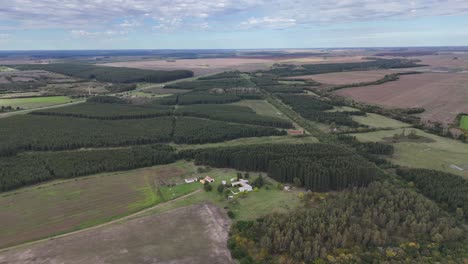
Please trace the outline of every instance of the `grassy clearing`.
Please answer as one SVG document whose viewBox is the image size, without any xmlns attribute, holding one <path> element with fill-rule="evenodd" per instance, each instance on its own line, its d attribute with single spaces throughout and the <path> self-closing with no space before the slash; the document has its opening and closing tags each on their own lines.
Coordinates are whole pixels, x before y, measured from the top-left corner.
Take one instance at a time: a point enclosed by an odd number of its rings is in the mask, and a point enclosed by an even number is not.
<svg viewBox="0 0 468 264">
<path fill-rule="evenodd" d="M 398 128 L 411 127 L 411 125 L 406 123 L 401 122 L 397 120 L 380 115 L 371 113 L 367 113 L 367 115 L 365 116 L 353 116 L 352 119 L 357 122 L 361 124 L 366 125 L 373 128 Z"/>
<path fill-rule="evenodd" d="M 0 66 L 0 72 L 8 72 L 15 71 L 15 69 L 4 66 Z"/>
<path fill-rule="evenodd" d="M 178 145 L 173 145 L 178 149 L 195 149 L 199 148 L 222 147 L 227 147 L 243 145 L 268 144 L 301 144 L 312 143 L 316 143 L 319 141 L 315 137 L 311 136 L 296 137 L 292 136 L 271 136 L 267 137 L 243 138 L 224 142 L 220 143 L 200 144 L 196 145 L 193 144 L 189 145 L 182 144 Z"/>
<path fill-rule="evenodd" d="M 417 135 L 431 139 L 435 142 L 402 142 L 393 144 L 395 148 L 395 154 L 389 160 L 399 165 L 420 168 L 428 168 L 443 171 L 460 175 L 468 178 L 468 146 L 458 141 L 438 136 L 416 129 L 406 129 L 407 134 L 412 130 L 416 131 Z M 393 130 L 389 130 L 366 133 L 351 134 L 357 137 L 361 141 L 384 141 L 384 138 L 390 138 L 395 134 L 401 134 L 404 129 L 397 129 Z M 466 169 L 462 171 L 453 168 L 449 165 L 454 165 Z"/>
<path fill-rule="evenodd" d="M 267 100 L 242 100 L 242 101 L 234 103 L 233 105 L 237 105 L 244 106 L 248 107 L 254 110 L 257 114 L 261 115 L 274 117 L 281 118 L 289 120 L 288 118 L 277 109 L 266 101 Z"/>
<path fill-rule="evenodd" d="M 67 96 L 49 96 L 45 97 L 38 97 L 22 98 L 4 99 L 0 99 L 0 106 L 10 106 L 14 108 L 19 107 L 23 109 L 29 109 L 45 107 L 63 104 L 75 101 L 75 100 Z"/>
<path fill-rule="evenodd" d="M 190 166 L 185 163 L 177 163 L 176 167 L 172 165 L 157 166 L 124 172 L 101 174 L 77 179 L 57 181 L 5 193 L 0 196 L 0 226 L 6 227 L 0 230 L 0 248 L 7 246 L 38 239 L 100 224 L 143 209 L 164 201 L 157 191 L 157 187 L 160 182 L 169 179 L 174 179 L 181 181 L 186 170 Z"/>
<path fill-rule="evenodd" d="M 328 110 L 324 112 L 350 112 L 359 111 L 359 109 L 354 108 L 346 106 L 334 106 L 332 110 Z"/>
<path fill-rule="evenodd" d="M 244 197 L 237 197 L 233 200 L 227 200 L 223 195 L 218 193 L 216 189 L 223 179 L 229 183 L 231 178 L 235 178 L 237 171 L 230 169 L 213 169 L 208 172 L 201 175 L 208 175 L 216 181 L 212 183 L 213 189 L 211 192 L 202 191 L 188 197 L 169 203 L 162 204 L 147 212 L 143 215 L 152 215 L 170 211 L 179 208 L 205 202 L 213 203 L 221 208 L 228 208 L 225 210 L 231 210 L 235 215 L 235 220 L 253 220 L 264 215 L 276 212 L 285 212 L 290 209 L 297 207 L 300 202 L 298 196 L 299 192 L 295 191 L 283 191 L 276 188 L 276 182 L 269 178 L 265 178 L 268 184 L 257 192 L 250 192 Z M 250 173 L 250 180 L 254 180 L 258 175 L 258 173 Z M 230 188 L 236 192 L 238 191 L 234 188 Z M 201 187 L 201 183 L 197 183 Z M 189 186 L 193 184 L 185 184 Z"/>
<path fill-rule="evenodd" d="M 468 130 L 468 116 L 466 115 L 461 117 L 460 126 L 463 129 Z"/>
</svg>

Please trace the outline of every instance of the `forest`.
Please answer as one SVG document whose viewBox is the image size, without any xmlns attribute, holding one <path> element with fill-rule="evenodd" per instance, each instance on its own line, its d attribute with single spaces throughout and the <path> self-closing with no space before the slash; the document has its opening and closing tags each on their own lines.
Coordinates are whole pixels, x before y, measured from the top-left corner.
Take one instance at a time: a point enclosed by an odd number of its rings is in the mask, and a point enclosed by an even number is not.
<svg viewBox="0 0 468 264">
<path fill-rule="evenodd" d="M 352 115 L 366 115 L 365 112 L 358 111 L 348 112 L 326 112 L 333 109 L 333 105 L 328 102 L 323 101 L 312 96 L 304 95 L 299 95 L 279 94 L 278 97 L 285 103 L 291 106 L 293 109 L 295 111 L 305 118 L 314 121 L 329 124 L 334 124 L 343 126 L 356 127 L 364 126 L 352 120 Z"/>
<path fill-rule="evenodd" d="M 241 100 L 241 97 L 231 94 L 218 94 L 212 93 L 200 92 L 198 93 L 188 93 L 170 96 L 157 100 L 160 104 L 167 105 L 182 105 L 203 104 L 223 104 L 236 102 Z"/>
<path fill-rule="evenodd" d="M 272 144 L 270 145 L 260 145 L 192 150 L 182 151 L 179 155 L 183 158 L 191 158 L 198 164 L 224 168 L 224 167 L 247 171 L 258 171 L 267 172 L 268 176 L 280 182 L 293 184 L 314 191 L 340 190 L 352 186 L 365 186 L 383 175 L 380 170 L 373 164 L 349 150 L 336 145 L 324 144 L 310 144 L 296 145 Z"/>
<path fill-rule="evenodd" d="M 168 84 L 164 86 L 165 88 L 176 89 L 180 89 L 200 91 L 205 91 L 215 89 L 222 89 L 241 88 L 252 87 L 252 85 L 247 79 L 243 78 L 224 78 L 222 79 L 210 79 L 190 81 L 176 82 L 178 83 Z"/>
<path fill-rule="evenodd" d="M 463 244 L 449 242 L 460 242 L 464 237 L 463 228 L 456 220 L 445 213 L 433 202 L 421 195 L 406 188 L 398 187 L 386 182 L 377 181 L 364 188 L 352 188 L 328 197 L 326 201 L 315 207 L 301 207 L 287 214 L 272 214 L 254 221 L 240 221 L 234 224 L 228 244 L 234 257 L 242 263 L 403 263 L 463 263 L 462 257 L 455 257 Z M 304 196 L 304 203 L 310 202 L 314 195 L 310 194 Z"/>
<path fill-rule="evenodd" d="M 193 77 L 193 72 L 186 70 L 163 71 L 149 70 L 130 68 L 116 67 L 98 66 L 87 64 L 54 63 L 56 64 L 40 64 L 18 65 L 14 67 L 20 70 L 43 70 L 57 73 L 82 79 L 95 80 L 103 82 L 118 83 L 131 83 L 142 82 L 159 83 L 171 81 L 179 79 Z"/>
<path fill-rule="evenodd" d="M 334 72 L 353 71 L 361 71 L 375 69 L 387 69 L 408 68 L 425 66 L 416 63 L 410 60 L 402 59 L 383 59 L 373 58 L 373 60 L 365 62 L 343 63 L 315 64 L 307 64 L 300 67 L 293 65 L 280 65 L 266 72 L 272 74 L 282 77 L 295 76 L 308 75 L 328 73 Z"/>
<path fill-rule="evenodd" d="M 43 110 L 39 110 L 31 112 L 32 115 L 57 116 L 82 118 L 106 120 L 133 119 L 151 118 L 163 116 L 169 116 L 173 114 L 174 107 L 154 104 L 148 105 L 140 105 L 120 104 L 112 103 L 114 104 L 92 103 L 86 103 L 57 108 Z"/>
<path fill-rule="evenodd" d="M 275 127 L 284 128 L 291 128 L 293 127 L 292 123 L 286 120 L 278 118 L 266 116 L 257 115 L 254 111 L 247 107 L 232 105 L 213 105 L 208 104 L 204 105 L 195 105 L 179 107 L 175 112 L 176 115 L 198 117 L 229 122 Z"/>
<path fill-rule="evenodd" d="M 414 184 L 415 188 L 424 195 L 442 205 L 442 207 L 456 214 L 460 218 L 464 218 L 468 221 L 468 181 L 460 176 L 433 170 L 425 169 L 420 169 L 398 168 L 397 173 L 410 183 Z"/>
<path fill-rule="evenodd" d="M 19 155 L 11 157 L 0 158 L 0 191 L 6 191 L 29 185 L 51 180 L 56 179 L 70 178 L 104 172 L 120 171 L 161 164 L 166 164 L 174 162 L 176 156 L 173 148 L 166 145 L 155 145 L 151 146 L 138 146 L 127 148 L 73 151 L 55 152 L 37 152 Z"/>
<path fill-rule="evenodd" d="M 100 120 L 80 118 L 71 119 L 67 117 L 55 116 L 23 115 L 0 120 L 0 156 L 9 156 L 21 151 L 36 151 L 65 150 L 83 148 L 111 147 L 160 143 L 175 141 L 177 143 L 194 144 L 218 142 L 245 137 L 253 137 L 283 135 L 287 133 L 273 128 L 228 123 L 203 119 L 184 117 L 161 117 L 157 118 L 121 120 Z"/>
</svg>

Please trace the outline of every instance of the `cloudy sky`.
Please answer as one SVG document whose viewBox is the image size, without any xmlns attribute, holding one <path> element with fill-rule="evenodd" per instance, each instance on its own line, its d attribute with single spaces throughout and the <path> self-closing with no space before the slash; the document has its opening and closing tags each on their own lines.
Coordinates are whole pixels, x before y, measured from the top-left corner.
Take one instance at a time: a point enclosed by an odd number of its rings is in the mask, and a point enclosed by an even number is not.
<svg viewBox="0 0 468 264">
<path fill-rule="evenodd" d="M 51 49 L 100 49 L 227 48 L 290 48 L 388 46 L 423 46 L 468 45 L 468 0 L 283 0 L 1 0 L 0 13 L 0 50 L 24 49 L 28 50 Z"/>
</svg>

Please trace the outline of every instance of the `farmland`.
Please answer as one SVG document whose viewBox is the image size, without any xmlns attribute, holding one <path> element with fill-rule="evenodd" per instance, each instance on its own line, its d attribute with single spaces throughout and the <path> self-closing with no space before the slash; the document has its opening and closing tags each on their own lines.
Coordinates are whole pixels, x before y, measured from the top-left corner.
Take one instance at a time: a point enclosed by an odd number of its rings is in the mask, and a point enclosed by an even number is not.
<svg viewBox="0 0 468 264">
<path fill-rule="evenodd" d="M 60 180 L 37 186 L 23 189 L 13 192 L 3 193 L 0 198 L 1 209 L 0 216 L 1 225 L 10 227 L 0 231 L 0 248 L 7 246 L 38 239 L 95 225 L 135 212 L 163 201 L 164 197 L 159 197 L 156 193 L 157 185 L 164 181 L 185 174 L 184 166 L 157 166 L 132 171 L 124 172 L 101 174 L 73 180 Z"/>
<path fill-rule="evenodd" d="M 468 104 L 465 103 L 468 96 L 468 74 L 464 73 L 426 73 L 424 74 L 408 75 L 400 76 L 400 80 L 385 83 L 381 85 L 375 85 L 360 87 L 343 89 L 336 92 L 339 95 L 346 96 L 366 103 L 382 105 L 387 107 L 402 108 L 414 108 L 419 107 L 427 110 L 420 115 L 423 119 L 438 121 L 445 124 L 450 124 L 459 113 L 468 112 Z"/>
<path fill-rule="evenodd" d="M 139 218 L 65 237 L 39 243 L 26 248 L 12 250 L 0 255 L 0 262 L 11 263 L 35 263 L 39 260 L 47 260 L 47 262 L 68 263 L 141 263 L 183 263 L 233 263 L 229 251 L 226 247 L 228 232 L 229 220 L 219 208 L 209 204 L 199 204 L 165 213 Z M 190 236 L 190 240 L 185 239 Z"/>
</svg>

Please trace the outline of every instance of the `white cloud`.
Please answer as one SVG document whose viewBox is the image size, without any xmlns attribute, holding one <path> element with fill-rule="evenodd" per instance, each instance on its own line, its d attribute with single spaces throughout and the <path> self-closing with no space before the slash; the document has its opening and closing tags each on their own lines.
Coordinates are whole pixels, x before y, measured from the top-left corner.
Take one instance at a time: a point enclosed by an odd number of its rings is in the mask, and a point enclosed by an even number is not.
<svg viewBox="0 0 468 264">
<path fill-rule="evenodd" d="M 240 24 L 240 28 L 255 28 L 259 27 L 277 29 L 292 27 L 296 25 L 296 20 L 294 19 L 288 18 L 284 18 L 274 17 L 276 18 L 268 17 L 264 17 L 260 18 L 251 18 L 246 21 L 241 22 Z"/>
<path fill-rule="evenodd" d="M 71 30 L 70 32 L 73 37 L 78 38 L 111 38 L 115 36 L 123 36 L 127 34 L 129 33 L 126 31 L 109 30 L 105 31 L 94 31 L 92 32 L 84 30 Z"/>
<path fill-rule="evenodd" d="M 10 39 L 10 34 L 2 33 L 0 33 L 0 42 L 6 41 Z"/>
<path fill-rule="evenodd" d="M 135 28 L 144 26 L 143 19 L 153 20 L 156 30 L 173 30 L 191 25 L 213 22 L 225 29 L 239 25 L 244 28 L 281 28 L 325 22 L 330 23 L 419 16 L 463 15 L 468 14 L 468 0 L 462 0 L 320 0 L 207 0 L 201 1 L 193 0 L 48 0 L 10 0 L 5 2 L 0 9 L 0 16 L 4 20 L 9 20 L 17 22 L 16 28 L 65 28 L 69 29 L 82 28 L 90 29 L 105 28 Z M 239 17 L 253 17 L 245 21 Z"/>
</svg>

